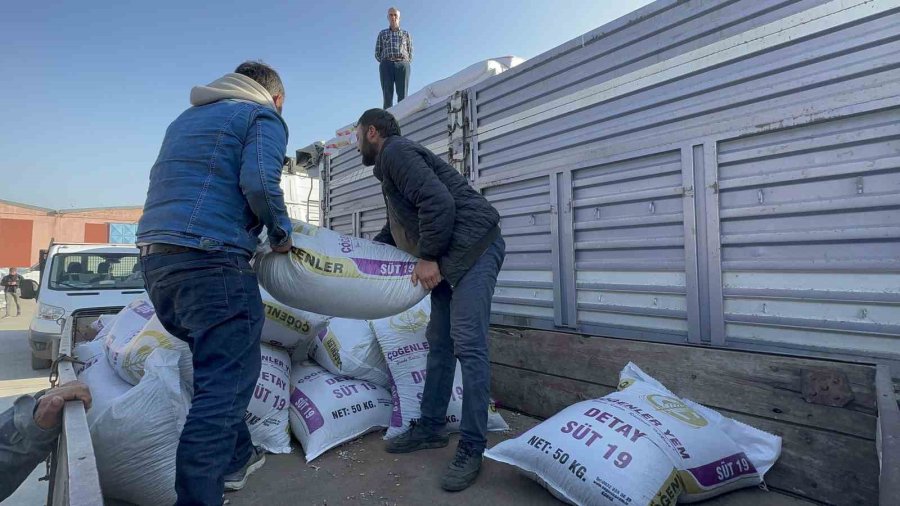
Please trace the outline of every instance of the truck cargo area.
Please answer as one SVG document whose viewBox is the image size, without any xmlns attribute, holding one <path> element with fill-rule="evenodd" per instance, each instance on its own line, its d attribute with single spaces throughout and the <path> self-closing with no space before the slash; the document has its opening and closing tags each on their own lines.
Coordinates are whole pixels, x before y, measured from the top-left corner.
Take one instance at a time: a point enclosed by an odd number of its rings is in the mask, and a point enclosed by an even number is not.
<svg viewBox="0 0 900 506">
<path fill-rule="evenodd" d="M 893 387 L 883 367 L 880 378 L 886 402 L 877 405 L 876 366 L 737 351 L 711 350 L 704 348 L 496 327 L 492 332 L 492 391 L 510 426 L 510 432 L 490 434 L 489 446 L 522 434 L 545 418 L 578 401 L 600 397 L 616 389 L 619 370 L 630 360 L 669 385 L 675 393 L 717 409 L 723 414 L 784 438 L 781 459 L 766 476 L 767 489 L 745 489 L 721 496 L 703 504 L 730 505 L 790 505 L 801 504 L 872 505 L 896 496 L 889 469 L 879 470 L 877 435 L 882 430 L 881 441 L 900 441 L 899 427 L 875 426 L 879 415 L 885 422 L 899 415 Z M 245 490 L 228 495 L 232 505 L 282 504 L 461 504 L 546 505 L 559 504 L 548 492 L 510 466 L 487 460 L 477 486 L 453 496 L 440 490 L 439 479 L 455 448 L 455 436 L 448 448 L 397 456 L 385 453 L 380 431 L 338 448 L 306 465 L 301 453 L 267 457 L 267 463 Z M 822 391 L 822 402 L 808 402 L 803 396 Z"/>
</svg>

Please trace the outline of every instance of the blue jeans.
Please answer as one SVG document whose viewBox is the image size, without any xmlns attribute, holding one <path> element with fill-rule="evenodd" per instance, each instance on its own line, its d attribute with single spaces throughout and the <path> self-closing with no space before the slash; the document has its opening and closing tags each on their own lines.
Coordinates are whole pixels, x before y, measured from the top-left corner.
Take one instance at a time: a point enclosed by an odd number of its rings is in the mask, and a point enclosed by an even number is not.
<svg viewBox="0 0 900 506">
<path fill-rule="evenodd" d="M 499 237 L 466 273 L 454 288 L 444 280 L 431 293 L 432 311 L 426 334 L 429 344 L 426 378 L 421 405 L 421 423 L 428 429 L 440 431 L 446 423 L 446 417 L 454 379 L 456 359 L 460 361 L 463 384 L 463 402 L 460 439 L 480 451 L 485 450 L 490 391 L 490 369 L 488 339 L 492 298 L 498 275 L 505 256 L 505 241 Z"/>
<path fill-rule="evenodd" d="M 380 79 L 383 93 L 384 103 L 383 109 L 389 109 L 393 104 L 393 100 L 394 88 L 396 88 L 397 100 L 398 103 L 406 98 L 409 83 L 410 71 L 410 62 L 396 62 L 384 60 L 380 63 L 379 67 Z"/>
<path fill-rule="evenodd" d="M 246 257 L 234 253 L 197 251 L 183 253 L 148 255 L 141 259 L 147 289 L 160 321 L 169 332 L 189 345 L 193 354 L 193 401 L 180 439 L 176 457 L 176 489 L 179 505 L 222 505 L 224 488 L 224 475 L 240 470 L 251 456 L 252 444 L 249 432 L 243 418 L 260 373 L 260 340 L 264 316 L 257 278 Z"/>
</svg>

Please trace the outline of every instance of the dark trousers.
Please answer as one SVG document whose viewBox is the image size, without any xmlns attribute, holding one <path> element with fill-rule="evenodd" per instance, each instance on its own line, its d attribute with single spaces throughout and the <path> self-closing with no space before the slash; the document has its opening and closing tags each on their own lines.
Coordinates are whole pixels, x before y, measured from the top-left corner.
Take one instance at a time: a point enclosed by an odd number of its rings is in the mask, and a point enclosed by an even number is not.
<svg viewBox="0 0 900 506">
<path fill-rule="evenodd" d="M 240 470 L 251 456 L 252 444 L 249 432 L 243 418 L 260 373 L 260 340 L 264 316 L 257 278 L 246 258 L 236 254 L 197 251 L 173 254 L 159 254 L 142 257 L 141 262 L 148 292 L 160 321 L 169 332 L 189 345 L 192 351 L 194 372 L 192 405 L 179 441 L 176 457 L 176 489 L 179 505 L 222 505 L 225 475 Z"/>
<path fill-rule="evenodd" d="M 444 280 L 431 293 L 432 311 L 426 334 L 429 344 L 426 378 L 421 405 L 421 422 L 428 428 L 439 431 L 446 423 L 446 417 L 453 384 L 457 358 L 461 364 L 463 387 L 463 401 L 461 427 L 461 441 L 469 443 L 478 451 L 483 451 L 486 445 L 487 422 L 490 397 L 490 369 L 488 341 L 492 296 L 505 255 L 505 242 L 499 237 L 469 270 L 454 288 Z"/>
<path fill-rule="evenodd" d="M 393 104 L 393 100 L 394 88 L 396 88 L 397 100 L 398 103 L 406 97 L 408 88 L 410 73 L 410 62 L 395 62 L 386 60 L 381 62 L 379 68 L 381 85 L 384 99 L 383 108 L 388 110 Z"/>
</svg>

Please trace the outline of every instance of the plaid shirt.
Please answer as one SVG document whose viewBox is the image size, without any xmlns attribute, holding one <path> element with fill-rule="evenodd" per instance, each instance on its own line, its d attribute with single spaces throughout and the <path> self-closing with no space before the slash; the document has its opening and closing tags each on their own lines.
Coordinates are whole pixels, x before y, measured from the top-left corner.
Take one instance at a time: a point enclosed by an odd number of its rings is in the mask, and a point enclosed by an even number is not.
<svg viewBox="0 0 900 506">
<path fill-rule="evenodd" d="M 378 62 L 387 61 L 401 61 L 412 62 L 413 52 L 412 40 L 409 32 L 401 29 L 396 32 L 390 29 L 384 29 L 379 34 L 376 41 L 375 53 L 375 57 Z"/>
</svg>

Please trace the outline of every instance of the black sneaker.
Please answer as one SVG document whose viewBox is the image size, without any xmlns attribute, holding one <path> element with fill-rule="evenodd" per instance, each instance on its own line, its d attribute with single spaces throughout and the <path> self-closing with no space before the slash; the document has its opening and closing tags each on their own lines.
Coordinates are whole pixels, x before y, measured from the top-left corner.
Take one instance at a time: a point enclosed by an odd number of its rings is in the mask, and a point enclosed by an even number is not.
<svg viewBox="0 0 900 506">
<path fill-rule="evenodd" d="M 233 473 L 225 475 L 225 481 L 224 485 L 226 491 L 237 491 L 242 489 L 245 485 L 248 477 L 265 463 L 265 452 L 254 447 L 248 461 L 243 468 Z"/>
<path fill-rule="evenodd" d="M 460 441 L 454 458 L 442 479 L 442 489 L 452 492 L 461 491 L 467 488 L 476 480 L 481 468 L 483 450 L 477 450 L 469 443 Z"/>
<path fill-rule="evenodd" d="M 387 442 L 385 450 L 389 453 L 410 453 L 418 450 L 439 448 L 446 447 L 449 443 L 449 438 L 447 435 L 428 429 L 420 424 L 413 424 L 411 429 L 407 432 Z"/>
</svg>

